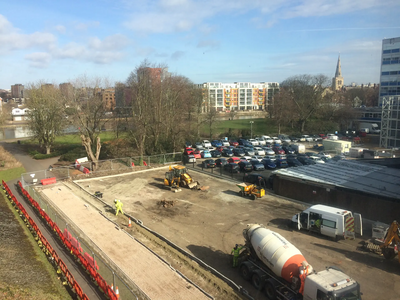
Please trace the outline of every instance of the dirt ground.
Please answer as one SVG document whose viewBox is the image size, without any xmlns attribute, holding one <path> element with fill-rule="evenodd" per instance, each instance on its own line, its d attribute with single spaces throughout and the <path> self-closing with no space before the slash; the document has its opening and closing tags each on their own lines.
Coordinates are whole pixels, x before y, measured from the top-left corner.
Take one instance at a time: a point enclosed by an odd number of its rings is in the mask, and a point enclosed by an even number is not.
<svg viewBox="0 0 400 300">
<path fill-rule="evenodd" d="M 389 261 L 377 255 L 356 250 L 361 240 L 360 237 L 354 241 L 344 240 L 335 242 L 323 237 L 289 229 L 288 223 L 292 216 L 305 208 L 302 204 L 290 201 L 271 194 L 255 201 L 238 196 L 238 189 L 234 183 L 212 177 L 192 171 L 192 176 L 203 185 L 210 187 L 205 191 L 192 191 L 185 188 L 177 194 L 164 187 L 163 180 L 167 167 L 128 175 L 114 176 L 79 181 L 78 184 L 92 194 L 98 191 L 103 193 L 103 200 L 112 205 L 116 197 L 124 203 L 123 211 L 142 221 L 144 225 L 159 233 L 180 247 L 191 253 L 221 273 L 246 289 L 255 299 L 266 299 L 246 281 L 240 277 L 237 269 L 232 268 L 230 253 L 236 243 L 243 244 L 242 230 L 250 223 L 261 223 L 282 235 L 299 248 L 308 261 L 317 271 L 332 265 L 337 266 L 360 283 L 364 300 L 375 299 L 400 299 L 400 290 L 395 288 L 400 281 L 400 266 L 397 259 Z M 163 250 L 166 260 L 179 269 L 181 262 L 173 252 L 165 250 L 165 245 L 158 244 Z M 115 217 L 109 211 L 109 216 L 126 228 L 127 222 L 126 218 L 121 216 Z M 139 230 L 131 228 L 131 233 L 141 239 Z M 170 201 L 175 205 L 163 207 L 162 200 Z M 199 280 L 207 289 L 206 278 L 199 276 Z M 80 197 L 91 198 L 76 190 Z M 214 289 L 220 290 L 213 281 Z M 220 295 L 215 299 L 225 299 Z M 98 207 L 104 210 L 104 204 Z"/>
<path fill-rule="evenodd" d="M 0 299 L 31 299 L 40 300 L 55 299 L 71 299 L 63 287 L 60 281 L 55 282 L 56 272 L 46 260 L 46 258 L 37 245 L 33 244 L 33 237 L 28 235 L 26 231 L 10 208 L 5 197 L 3 197 L 3 192 L 1 192 L 0 199 Z"/>
</svg>

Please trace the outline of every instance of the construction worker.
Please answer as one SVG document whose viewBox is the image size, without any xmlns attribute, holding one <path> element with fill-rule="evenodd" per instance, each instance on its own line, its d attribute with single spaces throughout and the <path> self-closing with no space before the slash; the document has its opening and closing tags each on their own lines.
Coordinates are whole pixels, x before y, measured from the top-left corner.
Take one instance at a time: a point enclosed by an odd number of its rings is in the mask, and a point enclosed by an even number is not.
<svg viewBox="0 0 400 300">
<path fill-rule="evenodd" d="M 118 214 L 118 212 L 122 212 L 120 213 L 124 214 L 122 210 L 123 203 L 118 199 L 115 199 L 114 201 L 116 209 L 116 217 Z"/>
<path fill-rule="evenodd" d="M 304 290 L 305 280 L 308 274 L 309 268 L 308 264 L 306 262 L 302 262 L 302 266 L 300 268 L 300 273 L 299 277 L 301 282 L 300 285 L 299 293 L 303 295 Z"/>
<path fill-rule="evenodd" d="M 240 254 L 240 250 L 244 247 L 243 246 L 239 247 L 237 243 L 233 249 L 232 248 L 231 254 L 233 254 L 233 267 L 237 267 L 238 265 L 238 259 Z"/>
<path fill-rule="evenodd" d="M 320 229 L 321 223 L 321 219 L 317 219 L 315 222 L 315 227 L 319 229 Z"/>
</svg>

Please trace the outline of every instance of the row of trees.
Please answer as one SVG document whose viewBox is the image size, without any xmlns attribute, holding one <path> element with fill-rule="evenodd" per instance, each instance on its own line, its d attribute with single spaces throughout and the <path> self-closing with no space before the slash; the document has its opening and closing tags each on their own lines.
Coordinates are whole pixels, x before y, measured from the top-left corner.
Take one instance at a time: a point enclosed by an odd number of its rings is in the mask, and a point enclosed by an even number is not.
<svg viewBox="0 0 400 300">
<path fill-rule="evenodd" d="M 359 107 L 363 104 L 369 106 L 376 106 L 378 102 L 378 89 L 366 88 L 368 89 L 353 89 L 338 91 L 332 91 L 330 88 L 330 81 L 328 77 L 324 75 L 297 75 L 287 79 L 280 84 L 280 92 L 274 97 L 272 105 L 270 105 L 270 117 L 276 121 L 279 132 L 282 125 L 288 126 L 301 132 L 307 131 L 311 132 L 337 130 L 345 130 L 349 128 L 353 120 L 357 118 L 356 111 L 352 108 Z"/>
</svg>

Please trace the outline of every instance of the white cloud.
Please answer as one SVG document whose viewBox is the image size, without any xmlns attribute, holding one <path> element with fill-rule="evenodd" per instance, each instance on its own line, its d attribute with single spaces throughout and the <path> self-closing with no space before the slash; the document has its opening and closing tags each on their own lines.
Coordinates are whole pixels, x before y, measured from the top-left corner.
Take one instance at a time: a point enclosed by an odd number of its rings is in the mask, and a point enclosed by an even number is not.
<svg viewBox="0 0 400 300">
<path fill-rule="evenodd" d="M 84 22 L 78 23 L 76 23 L 74 27 L 77 30 L 81 31 L 85 31 L 89 29 L 90 28 L 95 28 L 99 27 L 100 23 L 101 22 L 95 21 L 90 21 L 92 22 L 88 22 L 82 23 Z"/>
<path fill-rule="evenodd" d="M 49 53 L 43 52 L 35 52 L 25 56 L 25 60 L 26 59 L 31 63 L 29 64 L 31 67 L 40 68 L 46 68 L 49 64 L 51 60 L 51 56 Z"/>
<path fill-rule="evenodd" d="M 67 33 L 66 32 L 66 27 L 62 25 L 57 25 L 56 27 L 55 25 L 55 30 L 60 33 L 63 34 Z"/>
<path fill-rule="evenodd" d="M 218 48 L 220 46 L 220 42 L 215 40 L 202 40 L 198 42 L 197 47 L 200 48 Z"/>
<path fill-rule="evenodd" d="M 181 51 L 176 51 L 171 55 L 171 59 L 176 61 L 177 60 L 178 60 L 184 56 L 185 54 L 185 52 Z"/>
</svg>

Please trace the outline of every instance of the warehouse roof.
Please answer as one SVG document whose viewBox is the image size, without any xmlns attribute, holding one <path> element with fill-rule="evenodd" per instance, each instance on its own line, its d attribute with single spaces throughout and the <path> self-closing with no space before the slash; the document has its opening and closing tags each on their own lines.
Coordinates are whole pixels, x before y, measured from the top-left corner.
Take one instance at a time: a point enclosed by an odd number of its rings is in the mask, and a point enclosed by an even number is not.
<svg viewBox="0 0 400 300">
<path fill-rule="evenodd" d="M 318 164 L 293 168 L 283 169 L 274 172 L 278 175 L 281 175 L 303 180 L 357 190 L 373 194 L 377 194 L 392 198 L 400 199 L 400 170 L 388 168 L 384 166 L 374 165 L 352 160 L 340 160 L 333 163 Z"/>
</svg>

